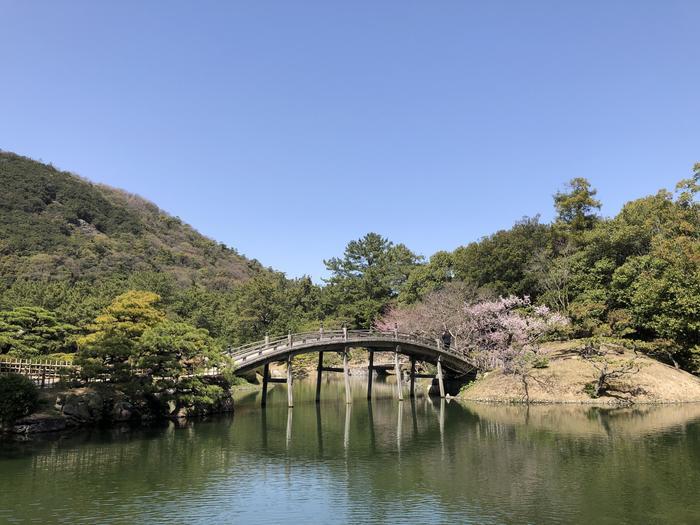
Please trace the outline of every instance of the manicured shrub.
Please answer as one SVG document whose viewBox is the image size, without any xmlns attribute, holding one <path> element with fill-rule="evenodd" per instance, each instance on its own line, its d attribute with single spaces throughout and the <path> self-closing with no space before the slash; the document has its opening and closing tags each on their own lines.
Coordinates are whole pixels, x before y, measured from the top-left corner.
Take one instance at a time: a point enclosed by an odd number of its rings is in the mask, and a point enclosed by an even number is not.
<svg viewBox="0 0 700 525">
<path fill-rule="evenodd" d="M 17 374 L 8 374 L 6 375 L 0 375 L 0 423 L 5 424 L 9 424 L 18 419 L 31 413 L 36 409 L 38 402 L 38 389 L 30 379 L 24 376 Z"/>
</svg>

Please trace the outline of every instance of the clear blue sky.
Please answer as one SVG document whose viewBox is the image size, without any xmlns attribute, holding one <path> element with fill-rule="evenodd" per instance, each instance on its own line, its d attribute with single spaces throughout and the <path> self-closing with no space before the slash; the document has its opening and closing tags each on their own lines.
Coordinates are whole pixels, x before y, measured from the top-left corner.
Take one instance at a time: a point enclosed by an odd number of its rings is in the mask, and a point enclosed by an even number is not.
<svg viewBox="0 0 700 525">
<path fill-rule="evenodd" d="M 700 3 L 696 1 L 395 1 L 103 2 L 5 0 L 0 2 L 0 147 L 49 162 L 88 178 L 139 193 L 213 238 L 290 275 L 324 275 L 322 259 L 341 254 L 346 242 L 374 230 L 425 255 L 453 248 L 510 225 L 523 215 L 552 216 L 551 195 L 572 177 L 587 176 L 598 189 L 607 215 L 614 214 L 625 201 L 674 185 L 700 158 Z"/>
</svg>

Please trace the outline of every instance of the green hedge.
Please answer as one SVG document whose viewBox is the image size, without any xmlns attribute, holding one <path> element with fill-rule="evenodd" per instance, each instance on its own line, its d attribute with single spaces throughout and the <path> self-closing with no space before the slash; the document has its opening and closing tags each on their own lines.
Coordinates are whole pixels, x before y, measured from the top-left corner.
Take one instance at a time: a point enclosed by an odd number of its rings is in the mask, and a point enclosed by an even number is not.
<svg viewBox="0 0 700 525">
<path fill-rule="evenodd" d="M 30 414 L 35 410 L 38 404 L 38 389 L 30 379 L 24 376 L 17 374 L 8 374 L 6 375 L 0 375 L 0 423 L 6 424 L 10 424 L 17 419 Z"/>
</svg>

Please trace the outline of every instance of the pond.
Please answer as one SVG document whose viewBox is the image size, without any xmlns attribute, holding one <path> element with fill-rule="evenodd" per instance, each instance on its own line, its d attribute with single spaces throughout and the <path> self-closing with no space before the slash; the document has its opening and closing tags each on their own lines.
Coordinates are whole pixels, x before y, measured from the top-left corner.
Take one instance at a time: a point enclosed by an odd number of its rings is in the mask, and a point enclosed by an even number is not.
<svg viewBox="0 0 700 525">
<path fill-rule="evenodd" d="M 260 409 L 258 391 L 240 393 L 235 415 L 177 425 L 170 423 L 151 427 L 84 430 L 61 436 L 44 436 L 28 442 L 2 442 L 0 450 L 0 523 L 303 523 L 600 523 L 700 523 L 700 405 L 638 407 L 614 410 L 577 406 L 505 406 L 448 402 L 423 395 L 424 384 L 415 400 L 397 401 L 393 383 L 376 381 L 371 404 L 365 398 L 364 381 L 353 380 L 354 403 L 346 406 L 342 381 L 324 381 L 321 404 L 314 403 L 314 378 L 295 383 L 295 408 L 287 409 L 285 384 L 272 386 L 266 410 Z"/>
</svg>

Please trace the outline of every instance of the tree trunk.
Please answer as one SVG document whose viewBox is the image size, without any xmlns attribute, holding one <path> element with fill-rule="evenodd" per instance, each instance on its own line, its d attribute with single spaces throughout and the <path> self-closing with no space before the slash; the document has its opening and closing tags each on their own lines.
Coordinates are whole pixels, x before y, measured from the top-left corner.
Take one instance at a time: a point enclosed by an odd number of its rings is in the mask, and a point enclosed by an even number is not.
<svg viewBox="0 0 700 525">
<path fill-rule="evenodd" d="M 527 381 L 527 377 L 524 373 L 521 377 L 521 379 L 525 392 L 525 401 L 528 406 L 530 402 L 529 391 L 529 386 Z"/>
<path fill-rule="evenodd" d="M 678 370 L 680 369 L 680 367 L 678 363 L 670 352 L 667 352 L 667 354 L 668 358 L 672 361 L 674 368 Z"/>
<path fill-rule="evenodd" d="M 602 373 L 597 380 L 594 395 L 596 398 L 600 396 L 603 391 L 604 393 L 606 381 L 606 376 Z"/>
</svg>

